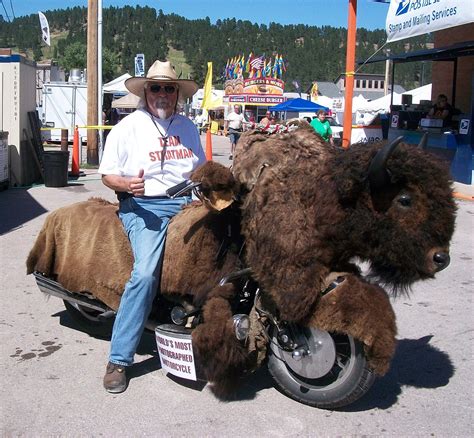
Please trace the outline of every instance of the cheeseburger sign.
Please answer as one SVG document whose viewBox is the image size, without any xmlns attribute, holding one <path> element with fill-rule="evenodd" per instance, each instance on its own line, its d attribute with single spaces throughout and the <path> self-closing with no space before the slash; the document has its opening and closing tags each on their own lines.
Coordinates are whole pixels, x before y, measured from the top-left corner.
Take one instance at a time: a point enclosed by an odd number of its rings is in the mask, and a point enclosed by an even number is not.
<svg viewBox="0 0 474 438">
<path fill-rule="evenodd" d="M 274 59 L 261 57 L 256 57 L 251 53 L 246 60 L 242 54 L 242 57 L 237 57 L 227 61 L 225 72 L 226 81 L 225 82 L 224 94 L 229 103 L 236 103 L 262 105 L 275 105 L 283 102 L 284 81 L 280 78 L 286 69 L 282 56 L 277 54 Z"/>
</svg>

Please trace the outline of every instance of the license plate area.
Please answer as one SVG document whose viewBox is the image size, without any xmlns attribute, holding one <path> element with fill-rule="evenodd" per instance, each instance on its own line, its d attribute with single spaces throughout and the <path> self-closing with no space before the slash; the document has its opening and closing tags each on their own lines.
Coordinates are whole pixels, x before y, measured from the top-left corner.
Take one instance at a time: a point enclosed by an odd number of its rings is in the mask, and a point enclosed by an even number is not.
<svg viewBox="0 0 474 438">
<path fill-rule="evenodd" d="M 195 358 L 192 345 L 191 329 L 170 324 L 165 324 L 155 327 L 155 337 L 162 368 L 167 372 L 175 376 L 189 380 L 197 381 L 198 377 L 196 371 L 196 367 Z"/>
</svg>

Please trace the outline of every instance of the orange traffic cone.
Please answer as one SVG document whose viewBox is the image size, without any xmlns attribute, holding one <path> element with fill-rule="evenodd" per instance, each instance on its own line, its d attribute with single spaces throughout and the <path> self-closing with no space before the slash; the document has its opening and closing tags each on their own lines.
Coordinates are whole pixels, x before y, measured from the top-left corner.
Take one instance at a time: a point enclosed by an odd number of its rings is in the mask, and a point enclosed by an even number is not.
<svg viewBox="0 0 474 438">
<path fill-rule="evenodd" d="M 212 136 L 211 132 L 210 127 L 207 129 L 206 138 L 206 158 L 208 161 L 212 161 L 213 152 L 212 151 Z"/>
<path fill-rule="evenodd" d="M 80 172 L 79 165 L 79 138 L 78 127 L 76 126 L 74 130 L 73 143 L 73 152 L 71 168 L 71 175 L 74 176 L 79 176 Z"/>
</svg>

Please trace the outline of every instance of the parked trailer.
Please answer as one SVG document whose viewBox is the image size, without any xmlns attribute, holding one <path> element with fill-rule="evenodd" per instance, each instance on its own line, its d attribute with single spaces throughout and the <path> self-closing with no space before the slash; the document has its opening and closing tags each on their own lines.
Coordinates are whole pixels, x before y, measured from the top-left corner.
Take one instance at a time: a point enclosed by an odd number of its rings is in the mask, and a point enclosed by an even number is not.
<svg viewBox="0 0 474 438">
<path fill-rule="evenodd" d="M 68 138 L 72 143 L 75 126 L 83 126 L 87 125 L 87 84 L 82 83 L 54 82 L 44 83 L 42 95 L 42 104 L 38 111 L 43 127 L 54 128 L 50 130 L 42 130 L 42 136 L 44 141 L 61 141 L 61 129 L 68 129 Z M 79 128 L 79 137 L 85 137 L 88 131 L 84 128 Z"/>
</svg>

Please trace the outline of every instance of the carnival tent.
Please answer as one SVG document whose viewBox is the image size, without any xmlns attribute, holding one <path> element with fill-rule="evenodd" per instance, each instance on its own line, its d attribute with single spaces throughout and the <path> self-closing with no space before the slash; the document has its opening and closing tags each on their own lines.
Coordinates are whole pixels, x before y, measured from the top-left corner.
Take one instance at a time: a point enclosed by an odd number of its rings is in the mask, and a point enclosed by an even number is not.
<svg viewBox="0 0 474 438">
<path fill-rule="evenodd" d="M 280 104 L 274 106 L 270 108 L 272 112 L 273 111 L 301 112 L 308 112 L 317 111 L 320 109 L 327 111 L 329 111 L 329 108 L 323 106 L 307 100 L 299 98 L 288 100 Z"/>
<path fill-rule="evenodd" d="M 358 107 L 356 111 L 356 124 L 370 124 L 372 121 L 378 114 L 389 113 L 391 103 L 394 105 L 400 105 L 402 102 L 402 95 L 394 92 L 393 95 L 393 100 L 390 94 L 375 100 L 366 102 L 366 104 Z M 431 97 L 431 84 L 427 84 L 427 85 L 411 90 L 404 92 L 403 95 L 412 95 L 412 104 L 419 104 L 422 100 L 429 101 Z"/>
<path fill-rule="evenodd" d="M 139 101 L 139 97 L 131 93 L 128 93 L 128 94 L 118 99 L 112 101 L 112 105 L 111 103 L 112 108 L 137 108 L 137 107 Z"/>
<path fill-rule="evenodd" d="M 332 109 L 334 99 L 323 95 L 318 96 L 318 97 L 316 102 L 313 103 Z"/>
<path fill-rule="evenodd" d="M 106 93 L 128 93 L 128 91 L 125 86 L 125 82 L 129 77 L 130 79 L 131 75 L 127 73 L 124 74 L 103 85 L 103 92 Z"/>
<path fill-rule="evenodd" d="M 360 111 L 381 111 L 390 112 L 391 95 L 387 95 L 380 98 L 372 101 L 368 101 L 365 105 L 362 105 L 357 108 Z M 426 85 L 412 90 L 407 91 L 402 94 L 407 95 L 412 95 L 412 104 L 418 104 L 422 100 L 431 100 L 431 83 Z M 397 105 L 401 104 L 402 95 L 394 92 L 393 95 L 393 104 Z"/>
</svg>

